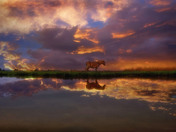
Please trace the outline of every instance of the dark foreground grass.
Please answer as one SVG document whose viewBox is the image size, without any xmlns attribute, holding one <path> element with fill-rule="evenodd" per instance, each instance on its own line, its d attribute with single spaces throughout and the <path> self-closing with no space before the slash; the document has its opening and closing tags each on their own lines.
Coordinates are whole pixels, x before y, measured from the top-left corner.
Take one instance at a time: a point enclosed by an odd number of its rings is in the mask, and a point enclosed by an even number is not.
<svg viewBox="0 0 176 132">
<path fill-rule="evenodd" d="M 96 71 L 98 72 L 94 71 L 0 71 L 0 77 L 12 77 L 29 78 L 31 77 L 36 78 L 40 77 L 43 78 L 62 78 L 66 79 L 79 78 L 110 78 L 127 77 L 141 77 L 162 78 L 176 78 L 176 71 Z"/>
</svg>

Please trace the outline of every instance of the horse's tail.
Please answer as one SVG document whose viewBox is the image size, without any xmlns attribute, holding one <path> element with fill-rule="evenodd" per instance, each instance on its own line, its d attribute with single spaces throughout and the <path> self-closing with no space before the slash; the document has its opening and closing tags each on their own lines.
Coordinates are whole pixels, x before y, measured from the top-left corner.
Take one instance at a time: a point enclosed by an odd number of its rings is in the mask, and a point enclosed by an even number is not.
<svg viewBox="0 0 176 132">
<path fill-rule="evenodd" d="M 86 62 L 86 66 L 85 70 L 88 71 L 89 67 L 91 66 L 91 62 L 89 61 Z"/>
</svg>

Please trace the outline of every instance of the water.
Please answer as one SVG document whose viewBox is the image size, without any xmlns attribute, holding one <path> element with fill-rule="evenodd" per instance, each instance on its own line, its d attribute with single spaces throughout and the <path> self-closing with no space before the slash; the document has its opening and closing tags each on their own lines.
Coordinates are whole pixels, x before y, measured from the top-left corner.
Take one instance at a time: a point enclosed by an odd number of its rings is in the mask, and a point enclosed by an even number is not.
<svg viewBox="0 0 176 132">
<path fill-rule="evenodd" d="M 42 131 L 46 132 L 55 131 L 68 132 L 72 131 L 79 132 L 94 132 L 98 131 L 111 132 L 150 132 L 156 131 L 163 132 L 176 132 L 176 80 L 162 80 L 140 79 L 129 79 L 125 78 L 101 80 L 85 80 L 87 79 L 79 80 L 46 79 L 28 79 L 6 78 L 0 78 L 0 131 L 4 132 L 15 131 L 21 132 L 28 131 Z"/>
</svg>

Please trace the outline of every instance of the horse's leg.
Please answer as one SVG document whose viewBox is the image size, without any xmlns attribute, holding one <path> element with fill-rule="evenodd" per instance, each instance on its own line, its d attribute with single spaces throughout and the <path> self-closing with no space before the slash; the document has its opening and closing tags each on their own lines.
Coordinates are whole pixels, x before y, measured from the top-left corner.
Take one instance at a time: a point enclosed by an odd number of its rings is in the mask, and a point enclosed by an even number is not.
<svg viewBox="0 0 176 132">
<path fill-rule="evenodd" d="M 89 71 L 89 67 L 87 67 L 86 70 Z"/>
</svg>

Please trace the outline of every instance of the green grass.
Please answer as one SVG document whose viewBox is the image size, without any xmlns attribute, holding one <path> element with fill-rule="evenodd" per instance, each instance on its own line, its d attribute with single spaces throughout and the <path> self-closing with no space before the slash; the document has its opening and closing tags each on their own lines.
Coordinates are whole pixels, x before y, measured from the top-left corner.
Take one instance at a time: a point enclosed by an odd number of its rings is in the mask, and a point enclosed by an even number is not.
<svg viewBox="0 0 176 132">
<path fill-rule="evenodd" d="M 0 77 L 14 77 L 29 78 L 33 77 L 34 78 L 40 77 L 45 78 L 50 78 L 54 77 L 59 78 L 109 78 L 126 77 L 145 77 L 162 78 L 176 78 L 176 71 L 96 71 L 98 72 L 94 71 L 0 71 Z"/>
</svg>

